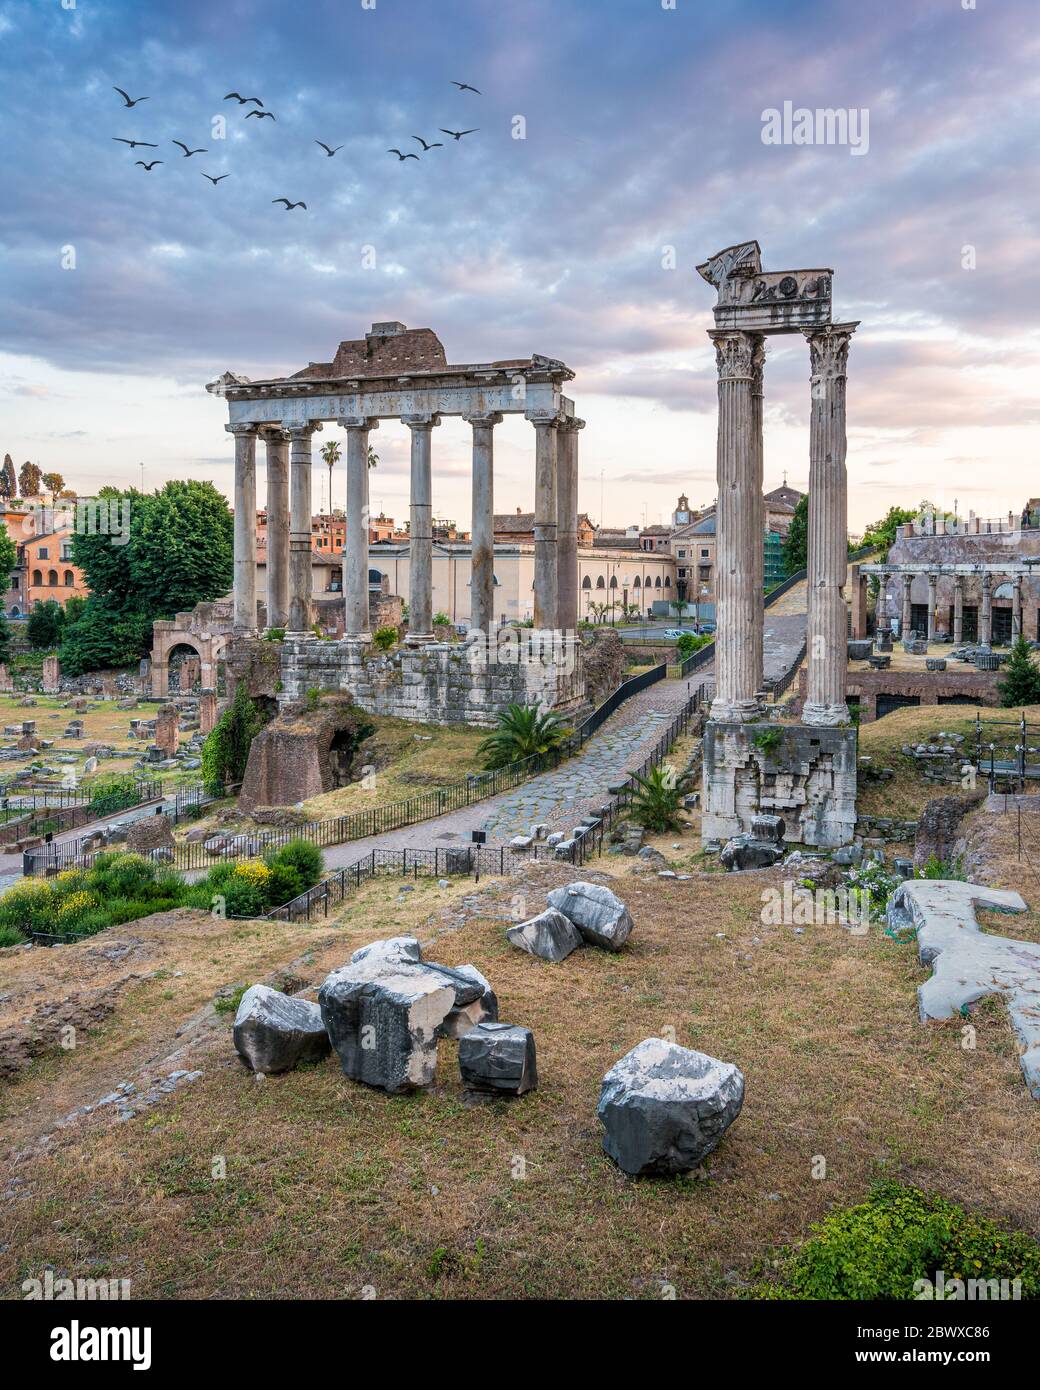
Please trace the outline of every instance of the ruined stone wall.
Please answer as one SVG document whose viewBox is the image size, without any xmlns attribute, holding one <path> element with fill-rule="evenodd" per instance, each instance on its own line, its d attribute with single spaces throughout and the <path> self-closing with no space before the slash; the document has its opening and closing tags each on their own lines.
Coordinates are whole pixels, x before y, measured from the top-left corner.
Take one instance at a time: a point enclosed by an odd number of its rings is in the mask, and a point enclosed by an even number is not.
<svg viewBox="0 0 1040 1390">
<path fill-rule="evenodd" d="M 386 655 L 356 642 L 300 641 L 282 643 L 281 690 L 278 697 L 282 704 L 303 699 L 311 688 L 349 693 L 360 708 L 370 713 L 443 725 L 464 724 L 493 728 L 497 715 L 511 703 L 538 704 L 573 719 L 587 709 L 581 642 L 570 638 L 562 666 L 475 660 L 469 645 L 433 643 L 415 648 L 401 647 Z"/>
<path fill-rule="evenodd" d="M 752 819 L 761 814 L 777 814 L 786 821 L 786 840 L 828 849 L 851 843 L 855 837 L 857 768 L 854 728 L 775 724 L 737 724 L 708 721 L 703 742 L 702 843 L 724 842 L 735 835 L 751 831 Z"/>
<path fill-rule="evenodd" d="M 948 669 L 943 672 L 889 669 L 882 671 L 850 669 L 847 676 L 847 699 L 854 700 L 858 698 L 860 706 L 860 722 L 873 722 L 877 716 L 877 700 L 879 696 L 892 695 L 918 698 L 923 706 L 961 700 L 994 707 L 999 704 L 998 681 L 1003 678 L 1001 673 L 978 671 L 974 669 Z M 799 672 L 798 709 L 806 697 L 806 672 L 804 668 Z"/>
</svg>

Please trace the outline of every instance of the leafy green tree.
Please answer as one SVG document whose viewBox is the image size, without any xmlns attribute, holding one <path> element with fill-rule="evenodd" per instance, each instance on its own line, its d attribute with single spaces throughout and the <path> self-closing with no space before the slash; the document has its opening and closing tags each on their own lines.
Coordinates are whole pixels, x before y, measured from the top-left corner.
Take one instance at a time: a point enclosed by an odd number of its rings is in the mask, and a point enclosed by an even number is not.
<svg viewBox="0 0 1040 1390">
<path fill-rule="evenodd" d="M 635 775 L 633 779 L 636 789 L 630 807 L 632 819 L 650 831 L 660 834 L 681 825 L 680 812 L 683 797 L 692 785 L 693 779 L 690 773 L 679 774 L 670 764 L 663 764 L 651 769 L 646 776 Z"/>
<path fill-rule="evenodd" d="M 65 486 L 65 481 L 62 474 L 52 471 L 43 473 L 42 478 L 42 482 L 45 489 L 51 492 L 56 496 L 61 494 Z"/>
<path fill-rule="evenodd" d="M 233 699 L 208 736 L 202 750 L 202 779 L 208 787 L 216 789 L 243 779 L 252 740 L 263 728 L 266 721 L 260 709 L 249 697 L 244 682 L 238 681 Z"/>
<path fill-rule="evenodd" d="M 514 703 L 498 715 L 498 728 L 482 741 L 477 750 L 485 759 L 484 766 L 489 770 L 499 769 L 533 756 L 547 753 L 559 747 L 570 732 L 557 715 L 550 712 L 543 712 L 536 706 L 526 706 Z"/>
<path fill-rule="evenodd" d="M 105 667 L 131 665 L 149 650 L 152 623 L 228 592 L 233 577 L 233 520 L 225 500 L 210 482 L 172 481 L 150 496 L 133 489 L 101 488 L 97 498 L 109 509 L 110 533 L 77 531 L 72 539 L 73 561 L 83 569 L 91 594 L 80 614 L 67 625 L 61 651 L 63 666 L 73 675 Z M 114 516 L 128 525 L 129 537 L 125 544 L 112 521 Z"/>
<path fill-rule="evenodd" d="M 17 485 L 13 461 L 10 454 L 5 454 L 3 464 L 0 470 L 0 497 L 7 499 L 17 497 Z"/>
<path fill-rule="evenodd" d="M 39 494 L 42 477 L 42 471 L 39 466 L 27 460 L 23 464 L 19 473 L 19 484 L 21 495 L 25 497 L 33 496 Z"/>
<path fill-rule="evenodd" d="M 1004 679 L 998 682 L 1001 704 L 1005 707 L 1019 707 L 1040 703 L 1040 670 L 1033 660 L 1032 653 L 1024 636 L 1019 635 L 1012 647 L 1010 658 L 1006 665 Z"/>
<path fill-rule="evenodd" d="M 5 528 L 0 525 L 0 572 L 5 578 L 4 590 L 7 586 L 7 580 L 17 563 L 17 547 Z"/>
<path fill-rule="evenodd" d="M 796 505 L 789 530 L 784 540 L 782 549 L 785 568 L 788 576 L 805 569 L 807 565 L 808 527 L 808 495 L 802 495 Z"/>
<path fill-rule="evenodd" d="M 919 513 L 915 510 L 910 510 L 893 505 L 883 518 L 869 525 L 864 532 L 862 540 L 863 546 L 869 546 L 882 552 L 882 564 L 890 546 L 895 542 L 897 527 L 914 520 Z"/>
<path fill-rule="evenodd" d="M 10 627 L 7 618 L 2 609 L 0 609 L 0 662 L 6 662 L 10 656 L 11 640 L 12 636 Z"/>
<path fill-rule="evenodd" d="M 29 615 L 26 627 L 29 644 L 35 650 L 50 649 L 58 646 L 66 621 L 66 611 L 57 600 L 51 599 L 35 605 Z"/>
</svg>

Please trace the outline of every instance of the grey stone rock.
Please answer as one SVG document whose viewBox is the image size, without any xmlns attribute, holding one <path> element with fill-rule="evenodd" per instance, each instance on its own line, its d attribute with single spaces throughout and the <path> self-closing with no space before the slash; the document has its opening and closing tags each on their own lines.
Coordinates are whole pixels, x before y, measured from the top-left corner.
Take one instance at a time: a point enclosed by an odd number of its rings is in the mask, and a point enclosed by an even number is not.
<svg viewBox="0 0 1040 1390">
<path fill-rule="evenodd" d="M 420 962 L 422 958 L 420 944 L 415 937 L 407 936 L 381 939 L 357 950 L 351 955 L 351 963 L 356 964 L 365 960 L 374 961 L 378 960 L 387 963 Z"/>
<path fill-rule="evenodd" d="M 235 1018 L 233 1034 L 235 1048 L 246 1065 L 255 1072 L 276 1073 L 290 1070 L 302 1062 L 319 1060 L 329 1053 L 330 1043 L 318 1006 L 305 1000 L 294 998 L 261 983 L 248 988 L 242 998 Z"/>
<path fill-rule="evenodd" d="M 671 1174 L 691 1170 L 716 1148 L 728 1128 L 740 1113 L 744 1096 L 744 1077 L 736 1066 L 658 1038 L 647 1038 L 619 1060 L 603 1079 L 597 1113 L 605 1129 L 603 1148 L 627 1174 Z"/>
<path fill-rule="evenodd" d="M 844 866 L 857 866 L 863 861 L 863 846 L 857 845 L 842 846 L 834 852 L 833 859 L 834 863 Z"/>
<path fill-rule="evenodd" d="M 451 981 L 456 993 L 455 1005 L 449 1012 L 441 1026 L 440 1031 L 442 1036 L 457 1038 L 478 1024 L 498 1021 L 498 1000 L 489 982 L 475 966 L 467 964 L 454 968 L 445 967 L 428 962 L 426 967 Z"/>
<path fill-rule="evenodd" d="M 633 924 L 627 908 L 613 892 L 604 886 L 580 881 L 549 891 L 547 898 L 549 906 L 559 911 L 573 922 L 584 939 L 591 944 L 615 951 L 620 950 L 630 934 Z"/>
<path fill-rule="evenodd" d="M 533 843 L 533 837 L 528 835 L 516 835 L 509 842 L 509 849 L 516 851 L 525 851 L 530 849 Z"/>
<path fill-rule="evenodd" d="M 537 1087 L 536 1055 L 534 1035 L 529 1029 L 495 1021 L 481 1024 L 464 1033 L 459 1039 L 459 1064 L 462 1081 L 469 1089 L 498 1094 L 520 1095 Z"/>
<path fill-rule="evenodd" d="M 746 833 L 731 838 L 723 847 L 720 853 L 720 861 L 728 871 L 765 868 L 774 866 L 784 855 L 783 845 L 770 840 L 763 840 Z"/>
<path fill-rule="evenodd" d="M 541 959 L 554 962 L 561 961 L 583 944 L 583 939 L 574 923 L 560 911 L 554 908 L 548 908 L 537 916 L 506 930 L 506 938 L 511 944 Z"/>
<path fill-rule="evenodd" d="M 430 1084 L 435 1074 L 438 1036 L 443 1023 L 456 1004 L 455 985 L 423 964 L 408 960 L 396 961 L 373 955 L 332 972 L 321 986 L 318 997 L 322 1018 L 346 1076 L 393 1093 Z"/>
</svg>

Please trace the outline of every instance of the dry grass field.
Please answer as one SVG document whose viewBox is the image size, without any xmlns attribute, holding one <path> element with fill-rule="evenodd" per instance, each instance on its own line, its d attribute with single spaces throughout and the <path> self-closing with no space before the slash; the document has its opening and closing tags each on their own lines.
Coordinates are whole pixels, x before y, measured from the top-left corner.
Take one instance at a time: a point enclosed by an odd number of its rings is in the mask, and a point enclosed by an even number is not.
<svg viewBox="0 0 1040 1390">
<path fill-rule="evenodd" d="M 419 883 L 406 893 L 394 879 L 372 883 L 334 922 L 308 928 L 210 921 L 113 929 L 78 947 L 0 952 L 1 1029 L 16 1032 L 30 1009 L 46 1009 L 74 990 L 131 975 L 73 1053 L 52 1048 L 4 1086 L 3 1145 L 21 1155 L 7 1162 L 0 1287 L 8 1298 L 46 1263 L 72 1276 L 130 1278 L 134 1296 L 187 1298 L 338 1297 L 657 1299 L 671 1285 L 679 1298 L 740 1297 L 775 1248 L 802 1239 L 829 1208 L 858 1200 L 883 1175 L 911 1180 L 1017 1228 L 1040 1234 L 1040 1107 L 1027 1096 L 1004 1009 L 989 1002 L 977 1011 L 978 1049 L 962 1051 L 958 1024 L 921 1026 L 914 991 L 923 976 L 912 945 L 829 927 L 763 926 L 760 894 L 779 874 L 700 875 L 685 882 L 630 875 L 631 860 L 603 858 L 582 873 L 611 883 L 630 906 L 636 926 L 623 953 L 582 950 L 555 966 L 513 950 L 502 935 L 511 913 L 540 911 L 546 889 L 576 872 L 547 864 L 503 880 Z M 460 1086 L 453 1042 L 442 1042 L 437 1085 L 423 1093 L 392 1098 L 343 1078 L 336 1060 L 258 1082 L 239 1064 L 230 1041 L 231 1013 L 216 1011 L 213 1000 L 257 979 L 291 977 L 313 988 L 360 943 L 407 930 L 420 935 L 432 960 L 476 963 L 498 991 L 501 1017 L 534 1028 L 540 1087 L 519 1101 L 469 1105 Z M 641 1038 L 671 1029 L 679 1042 L 738 1063 L 748 1079 L 744 1111 L 702 1171 L 679 1180 L 628 1180 L 604 1157 L 595 1109 L 603 1072 Z M 202 1069 L 200 1079 L 124 1123 L 108 1107 L 56 1129 L 57 1119 L 127 1077 L 157 1075 L 171 1066 Z M 1015 933 L 1040 939 L 1033 919 L 1014 923 Z M 826 1158 L 826 1178 L 811 1176 L 818 1156 Z"/>
</svg>

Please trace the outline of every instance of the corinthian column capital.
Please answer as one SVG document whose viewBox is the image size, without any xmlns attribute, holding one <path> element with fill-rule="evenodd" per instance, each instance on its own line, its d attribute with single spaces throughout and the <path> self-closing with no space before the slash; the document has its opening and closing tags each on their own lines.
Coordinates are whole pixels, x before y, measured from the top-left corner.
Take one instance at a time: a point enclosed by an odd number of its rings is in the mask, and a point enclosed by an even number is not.
<svg viewBox="0 0 1040 1390">
<path fill-rule="evenodd" d="M 286 431 L 290 440 L 299 441 L 310 438 L 315 433 L 321 432 L 323 427 L 321 422 L 312 421 L 301 425 L 293 424 L 285 426 Z"/>
<path fill-rule="evenodd" d="M 709 330 L 709 336 L 715 345 L 718 375 L 719 379 L 754 379 L 756 352 L 761 352 L 764 363 L 764 348 L 761 335 L 737 331 L 721 331 Z"/>
<path fill-rule="evenodd" d="M 476 428 L 492 428 L 502 422 L 503 416 L 500 412 L 478 412 L 465 413 L 462 418 L 467 423 Z"/>
<path fill-rule="evenodd" d="M 401 415 L 401 419 L 410 429 L 428 429 L 438 426 L 441 422 L 441 417 L 438 413 L 422 412 Z"/>
<path fill-rule="evenodd" d="M 559 422 L 558 428 L 564 432 L 576 432 L 585 428 L 586 424 L 586 420 L 576 417 L 563 417 Z"/>
<path fill-rule="evenodd" d="M 811 358 L 811 373 L 813 381 L 834 381 L 847 376 L 847 361 L 851 337 L 859 323 L 855 323 L 831 324 L 801 330 L 809 345 Z"/>
<path fill-rule="evenodd" d="M 259 433 L 260 427 L 257 423 L 249 422 L 244 423 L 229 423 L 224 426 L 226 432 L 230 433 L 237 438 L 242 437 L 256 436 Z"/>
</svg>

